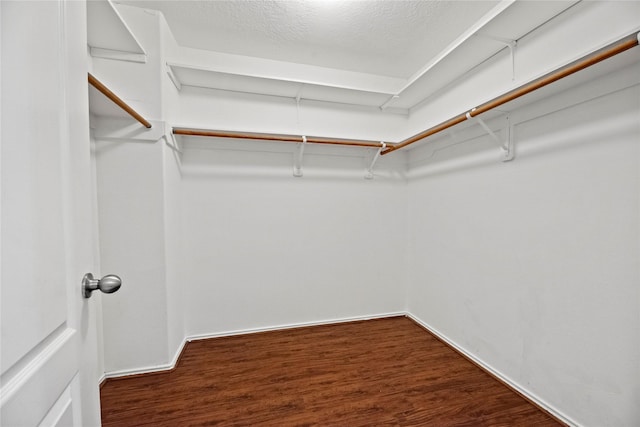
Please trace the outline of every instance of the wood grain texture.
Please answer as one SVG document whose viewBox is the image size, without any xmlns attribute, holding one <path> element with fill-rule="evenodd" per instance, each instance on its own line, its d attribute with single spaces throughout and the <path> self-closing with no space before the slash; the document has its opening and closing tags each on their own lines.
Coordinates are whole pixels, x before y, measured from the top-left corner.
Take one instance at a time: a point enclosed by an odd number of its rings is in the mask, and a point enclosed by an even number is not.
<svg viewBox="0 0 640 427">
<path fill-rule="evenodd" d="M 173 135 L 180 135 L 222 138 L 243 139 L 265 141 L 271 141 L 303 143 L 303 136 L 284 134 L 262 133 L 240 132 L 221 130 L 212 130 L 185 128 L 173 128 Z M 384 147 L 380 141 L 373 141 L 352 139 L 309 136 L 305 136 L 308 143 L 318 144 L 339 145 L 378 148 Z M 394 143 L 385 143 L 387 147 L 394 147 Z"/>
<path fill-rule="evenodd" d="M 403 426 L 558 426 L 557 422 L 461 356 L 408 318 L 391 318 L 293 329 L 195 341 L 188 344 L 176 369 L 168 373 L 107 380 L 101 391 L 103 426 L 202 426 L 206 425 L 237 426 L 367 426 L 378 425 Z"/>
</svg>

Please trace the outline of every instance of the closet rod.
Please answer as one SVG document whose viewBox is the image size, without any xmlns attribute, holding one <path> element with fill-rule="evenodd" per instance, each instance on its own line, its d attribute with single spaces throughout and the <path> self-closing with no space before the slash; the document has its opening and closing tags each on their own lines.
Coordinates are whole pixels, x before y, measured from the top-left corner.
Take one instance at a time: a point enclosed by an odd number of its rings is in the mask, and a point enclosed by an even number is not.
<svg viewBox="0 0 640 427">
<path fill-rule="evenodd" d="M 184 128 L 173 128 L 173 134 L 177 135 L 196 136 L 211 137 L 228 138 L 272 141 L 302 143 L 303 141 L 302 136 L 282 134 L 259 133 L 236 132 L 216 130 L 207 130 Z M 379 148 L 383 146 L 382 142 L 350 139 L 341 139 L 307 136 L 306 139 L 308 143 L 369 147 Z M 389 146 L 388 142 L 386 145 Z"/>
<path fill-rule="evenodd" d="M 408 138 L 398 143 L 386 143 L 386 147 L 381 154 L 385 155 L 445 130 L 467 120 L 532 92 L 586 68 L 625 51 L 639 45 L 639 33 L 633 33 L 607 46 L 543 76 L 508 92 L 474 108 L 451 118 L 437 125 Z M 285 142 L 302 143 L 302 136 L 283 134 L 237 132 L 218 130 L 208 130 L 185 128 L 173 128 L 173 134 L 178 135 L 260 140 Z M 381 142 L 349 139 L 340 139 L 317 137 L 307 137 L 307 143 L 342 145 L 379 148 L 384 146 Z"/>
<path fill-rule="evenodd" d="M 138 113 L 115 94 L 110 90 L 102 83 L 98 80 L 90 73 L 88 73 L 88 82 L 99 91 L 131 116 L 147 128 L 151 128 L 152 127 L 151 123 L 146 120 Z"/>
<path fill-rule="evenodd" d="M 467 120 L 541 88 L 577 72 L 639 45 L 640 33 L 634 33 L 616 41 L 571 63 L 493 99 L 472 109 L 406 139 L 386 149 L 381 155 L 384 155 L 405 147 L 427 137 L 431 136 Z"/>
</svg>

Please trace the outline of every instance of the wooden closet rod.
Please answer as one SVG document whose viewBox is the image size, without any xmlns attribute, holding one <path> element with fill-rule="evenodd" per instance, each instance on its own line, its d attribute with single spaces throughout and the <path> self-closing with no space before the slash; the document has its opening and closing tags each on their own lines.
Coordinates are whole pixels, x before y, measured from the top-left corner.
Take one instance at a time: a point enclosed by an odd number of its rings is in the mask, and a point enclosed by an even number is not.
<svg viewBox="0 0 640 427">
<path fill-rule="evenodd" d="M 93 76 L 92 74 L 88 73 L 88 82 L 94 87 L 108 98 L 140 123 L 147 128 L 151 128 L 152 127 L 151 123 L 146 120 L 138 113 L 115 94 L 110 90 L 102 83 Z"/>
<path fill-rule="evenodd" d="M 635 33 L 625 37 L 552 72 L 510 91 L 466 112 L 453 117 L 435 126 L 408 138 L 384 150 L 381 154 L 384 155 L 405 147 L 427 137 L 431 136 L 460 123 L 534 91 L 618 54 L 639 45 L 640 33 Z"/>
<path fill-rule="evenodd" d="M 384 155 L 400 149 L 433 135 L 525 95 L 625 51 L 639 45 L 639 33 L 633 33 L 609 45 L 556 70 L 493 99 L 470 110 L 453 117 L 439 124 L 397 143 L 386 143 L 386 149 L 380 154 Z M 237 132 L 218 130 L 208 130 L 184 128 L 173 128 L 173 134 L 179 135 L 261 140 L 300 143 L 304 142 L 302 136 L 283 134 Z M 307 143 L 329 144 L 379 148 L 383 146 L 381 142 L 362 140 L 325 138 L 321 137 L 307 137 Z"/>
<path fill-rule="evenodd" d="M 177 135 L 196 136 L 210 137 L 229 138 L 273 141 L 300 143 L 304 142 L 302 136 L 283 134 L 259 133 L 236 132 L 217 130 L 207 130 L 184 128 L 173 128 L 173 134 Z M 383 146 L 381 142 L 374 141 L 347 139 L 341 139 L 307 136 L 306 139 L 308 143 L 368 147 L 379 148 Z M 388 142 L 386 145 L 389 146 Z"/>
</svg>

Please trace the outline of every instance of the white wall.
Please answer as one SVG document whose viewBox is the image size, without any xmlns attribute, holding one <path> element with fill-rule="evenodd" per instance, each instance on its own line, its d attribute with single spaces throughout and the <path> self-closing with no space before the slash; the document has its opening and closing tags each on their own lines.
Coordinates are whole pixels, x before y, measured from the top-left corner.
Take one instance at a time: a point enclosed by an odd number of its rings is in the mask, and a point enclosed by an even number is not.
<svg viewBox="0 0 640 427">
<path fill-rule="evenodd" d="M 101 251 L 101 266 L 103 273 L 119 274 L 123 280 L 122 288 L 118 292 L 103 298 L 103 319 L 105 370 L 111 372 L 166 364 L 168 360 L 167 343 L 167 318 L 164 223 L 163 151 L 160 143 L 109 141 L 96 141 L 96 153 L 98 177 L 100 247 Z"/>
<path fill-rule="evenodd" d="M 409 312 L 453 344 L 562 416 L 577 425 L 637 425 L 640 418 L 636 403 L 640 394 L 640 379 L 639 254 L 639 185 L 638 65 L 636 49 L 544 89 L 525 100 L 499 107 L 503 112 L 510 111 L 517 156 L 513 162 L 501 163 L 497 142 L 488 137 L 477 124 L 467 123 L 446 134 L 415 145 L 409 156 Z M 471 108 L 636 29 L 640 2 L 583 2 L 518 42 L 516 57 L 516 81 L 510 82 L 510 62 L 506 49 L 412 111 L 408 135 Z M 505 114 L 493 112 L 483 117 L 502 139 L 506 137 Z M 532 99 L 540 101 L 520 108 Z M 605 20 L 616 25 L 599 25 Z"/>
<path fill-rule="evenodd" d="M 464 350 L 578 425 L 593 426 L 605 425 L 630 426 L 639 423 L 640 367 L 640 316 L 638 311 L 640 299 L 640 149 L 637 142 L 640 135 L 640 69 L 637 64 L 513 113 L 518 157 L 511 163 L 499 163 L 494 147 L 479 153 L 474 144 L 496 144 L 486 137 L 472 139 L 466 144 L 457 144 L 456 160 L 436 157 L 412 164 L 409 183 L 410 270 L 408 308 L 412 314 Z"/>
<path fill-rule="evenodd" d="M 374 180 L 363 180 L 363 168 L 356 174 L 341 174 L 334 170 L 307 165 L 315 161 L 308 159 L 304 178 L 293 178 L 291 174 L 291 158 L 285 155 L 227 152 L 202 148 L 187 149 L 183 159 L 182 210 L 185 265 L 183 281 L 187 284 L 186 319 L 188 335 L 224 333 L 252 329 L 375 315 L 404 310 L 404 291 L 406 264 L 406 186 L 404 180 L 380 175 Z M 336 159 L 317 158 L 316 163 L 336 165 Z"/>
<path fill-rule="evenodd" d="M 108 85 L 127 102 L 153 122 L 154 127 L 145 133 L 139 124 L 127 119 L 121 121 L 101 118 L 95 120 L 95 146 L 101 262 L 103 273 L 113 273 L 122 276 L 123 286 L 118 292 L 103 299 L 104 368 L 107 374 L 164 368 L 170 365 L 184 338 L 181 285 L 179 278 L 179 230 L 174 226 L 178 221 L 177 188 L 180 178 L 177 164 L 161 138 L 165 106 L 163 95 L 167 87 L 162 65 L 166 23 L 161 15 L 148 13 L 139 8 L 122 7 L 120 11 L 131 26 L 147 52 L 147 63 L 126 62 L 95 58 L 93 62 L 94 74 Z"/>
</svg>

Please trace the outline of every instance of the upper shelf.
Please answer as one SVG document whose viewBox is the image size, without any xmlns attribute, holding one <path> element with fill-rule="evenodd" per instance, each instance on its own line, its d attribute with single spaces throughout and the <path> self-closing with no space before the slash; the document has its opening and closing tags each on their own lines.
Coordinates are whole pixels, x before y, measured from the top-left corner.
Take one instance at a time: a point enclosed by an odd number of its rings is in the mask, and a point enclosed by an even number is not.
<svg viewBox="0 0 640 427">
<path fill-rule="evenodd" d="M 517 104 L 516 100 L 524 98 L 528 95 L 593 66 L 616 56 L 625 57 L 621 54 L 637 47 L 640 42 L 640 34 L 636 31 L 602 48 L 588 54 L 551 72 L 530 81 L 486 102 L 450 118 L 440 123 L 397 143 L 390 143 L 349 139 L 323 138 L 304 136 L 265 133 L 235 132 L 229 131 L 180 128 L 173 128 L 173 134 L 177 135 L 234 139 L 304 143 L 343 145 L 379 148 L 379 154 L 384 155 L 403 148 L 442 132 L 466 121 L 470 121 L 477 117 L 477 122 L 494 138 L 499 139 L 490 128 L 478 116 L 507 104 L 514 108 Z M 508 161 L 514 157 L 510 142 L 501 145 L 505 155 L 504 160 Z M 623 61 L 637 61 L 637 58 L 626 56 Z M 606 68 L 600 68 L 599 73 L 606 73 L 611 70 Z"/>
<path fill-rule="evenodd" d="M 95 57 L 102 57 L 125 60 L 136 62 L 146 62 L 146 53 L 117 10 L 110 0 L 93 0 L 87 2 L 87 37 L 91 55 Z"/>
<path fill-rule="evenodd" d="M 404 79 L 335 70 L 315 70 L 311 67 L 295 63 L 287 68 L 259 58 L 232 58 L 228 60 L 215 60 L 210 52 L 182 48 L 179 53 L 166 62 L 173 81 L 179 88 L 183 85 L 282 97 L 332 102 L 390 109 L 405 113 L 441 88 L 449 84 L 500 51 L 508 48 L 507 41 L 516 41 L 573 5 L 577 0 L 552 2 L 505 2 L 484 17 L 438 55 L 418 70 L 409 79 Z M 257 68 L 262 73 L 256 74 Z"/>
</svg>

